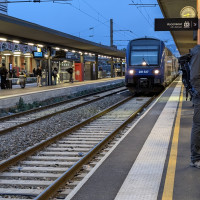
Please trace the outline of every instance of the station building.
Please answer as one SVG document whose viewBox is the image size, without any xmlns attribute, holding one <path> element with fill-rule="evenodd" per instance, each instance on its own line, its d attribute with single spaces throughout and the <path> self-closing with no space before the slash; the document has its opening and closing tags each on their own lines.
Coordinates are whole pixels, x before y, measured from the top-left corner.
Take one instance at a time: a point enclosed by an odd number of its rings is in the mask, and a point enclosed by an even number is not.
<svg viewBox="0 0 200 200">
<path fill-rule="evenodd" d="M 0 13 L 0 63 L 5 63 L 9 73 L 9 77 L 13 79 L 18 77 L 20 72 L 25 71 L 28 77 L 34 77 L 34 69 L 36 70 L 38 66 L 42 66 L 42 79 L 43 85 L 52 85 L 53 82 L 52 71 L 55 67 L 58 70 L 57 83 L 64 83 L 69 80 L 69 75 L 66 70 L 70 67 L 74 67 L 74 80 L 78 81 L 89 80 L 94 80 L 99 78 L 121 76 L 123 75 L 123 62 L 125 62 L 125 52 L 118 50 L 114 47 L 110 47 L 79 38 L 68 34 L 35 24 L 6 15 Z M 118 68 L 114 69 L 116 65 Z"/>
</svg>

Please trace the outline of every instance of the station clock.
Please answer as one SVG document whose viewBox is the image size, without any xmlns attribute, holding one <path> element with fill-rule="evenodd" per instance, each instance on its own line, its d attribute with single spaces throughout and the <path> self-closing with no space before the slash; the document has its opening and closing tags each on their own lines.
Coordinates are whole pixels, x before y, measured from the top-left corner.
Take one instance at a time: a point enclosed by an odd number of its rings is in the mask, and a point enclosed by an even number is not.
<svg viewBox="0 0 200 200">
<path fill-rule="evenodd" d="M 180 12 L 180 14 L 181 18 L 195 18 L 196 16 L 196 10 L 191 6 L 187 6 L 183 8 L 182 9 Z"/>
</svg>

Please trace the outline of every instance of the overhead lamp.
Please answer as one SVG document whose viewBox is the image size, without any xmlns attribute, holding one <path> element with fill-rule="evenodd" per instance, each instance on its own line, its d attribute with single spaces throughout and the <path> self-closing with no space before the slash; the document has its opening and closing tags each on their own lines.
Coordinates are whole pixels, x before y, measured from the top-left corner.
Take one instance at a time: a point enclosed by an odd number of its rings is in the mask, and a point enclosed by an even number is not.
<svg viewBox="0 0 200 200">
<path fill-rule="evenodd" d="M 68 49 L 64 49 L 64 51 L 70 51 Z"/>
<path fill-rule="evenodd" d="M 25 53 L 24 56 L 27 57 L 31 57 L 31 53 L 27 52 L 29 53 Z"/>
<path fill-rule="evenodd" d="M 44 45 L 39 44 L 36 46 L 40 47 L 44 47 Z"/>
<path fill-rule="evenodd" d="M 88 53 L 86 52 L 83 54 L 88 55 Z"/>
<path fill-rule="evenodd" d="M 60 48 L 58 47 L 54 48 L 57 50 L 60 50 Z"/>
<path fill-rule="evenodd" d="M 13 40 L 13 43 L 15 43 L 19 44 L 21 42 L 17 40 Z"/>
<path fill-rule="evenodd" d="M 71 51 L 74 53 L 77 51 L 73 50 Z"/>
<path fill-rule="evenodd" d="M 20 51 L 15 51 L 13 52 L 14 56 L 19 55 L 21 55 L 22 52 Z"/>
<path fill-rule="evenodd" d="M 1 41 L 7 41 L 7 39 L 5 38 L 0 38 Z"/>
<path fill-rule="evenodd" d="M 8 56 L 12 54 L 12 52 L 8 50 L 6 50 L 2 52 L 4 54 L 2 55 Z"/>
<path fill-rule="evenodd" d="M 28 43 L 28 45 L 33 46 L 35 45 L 32 43 Z"/>
</svg>

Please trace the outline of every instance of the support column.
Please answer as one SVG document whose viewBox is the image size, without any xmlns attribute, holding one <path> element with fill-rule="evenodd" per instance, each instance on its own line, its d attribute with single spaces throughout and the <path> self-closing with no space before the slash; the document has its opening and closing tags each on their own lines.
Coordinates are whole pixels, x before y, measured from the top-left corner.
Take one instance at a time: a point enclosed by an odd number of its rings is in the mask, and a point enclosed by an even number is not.
<svg viewBox="0 0 200 200">
<path fill-rule="evenodd" d="M 84 64 L 82 63 L 84 63 L 84 58 L 83 54 L 80 54 L 80 63 Z"/>
<path fill-rule="evenodd" d="M 50 46 L 47 50 L 48 58 L 48 85 L 52 85 L 52 75 L 51 77 L 52 72 L 51 69 L 52 71 L 51 67 L 52 69 L 51 64 L 51 50 Z"/>
<path fill-rule="evenodd" d="M 111 68 L 111 78 L 115 77 L 114 76 L 114 71 L 113 67 L 114 67 L 113 61 L 113 57 L 112 56 L 110 60 Z"/>
<path fill-rule="evenodd" d="M 80 54 L 80 59 L 81 67 L 81 71 L 82 81 L 84 81 L 85 77 L 85 73 L 84 75 L 85 70 L 84 57 L 84 55 L 82 54 Z"/>
<path fill-rule="evenodd" d="M 198 22 L 198 26 L 199 28 L 198 27 L 197 38 L 197 43 L 199 46 L 200 42 L 200 0 L 197 0 L 197 12 Z"/>
<path fill-rule="evenodd" d="M 113 19 L 110 19 L 110 46 L 113 47 Z"/>
<path fill-rule="evenodd" d="M 120 59 L 120 69 L 121 71 L 120 76 L 123 76 L 123 68 L 122 59 Z"/>
<path fill-rule="evenodd" d="M 95 75 L 94 79 L 97 80 L 98 78 L 98 54 L 95 54 Z"/>
</svg>

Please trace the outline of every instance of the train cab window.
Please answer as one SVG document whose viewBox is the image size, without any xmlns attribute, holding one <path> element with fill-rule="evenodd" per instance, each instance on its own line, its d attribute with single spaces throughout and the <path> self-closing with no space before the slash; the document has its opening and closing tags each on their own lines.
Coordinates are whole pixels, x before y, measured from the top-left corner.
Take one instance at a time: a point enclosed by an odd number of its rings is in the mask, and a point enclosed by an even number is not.
<svg viewBox="0 0 200 200">
<path fill-rule="evenodd" d="M 152 46 L 149 45 L 145 46 L 137 46 L 133 45 L 131 49 L 131 52 L 130 65 L 143 65 L 141 64 L 145 61 L 147 64 L 148 65 L 158 65 L 158 59 L 159 47 L 158 45 Z"/>
</svg>

